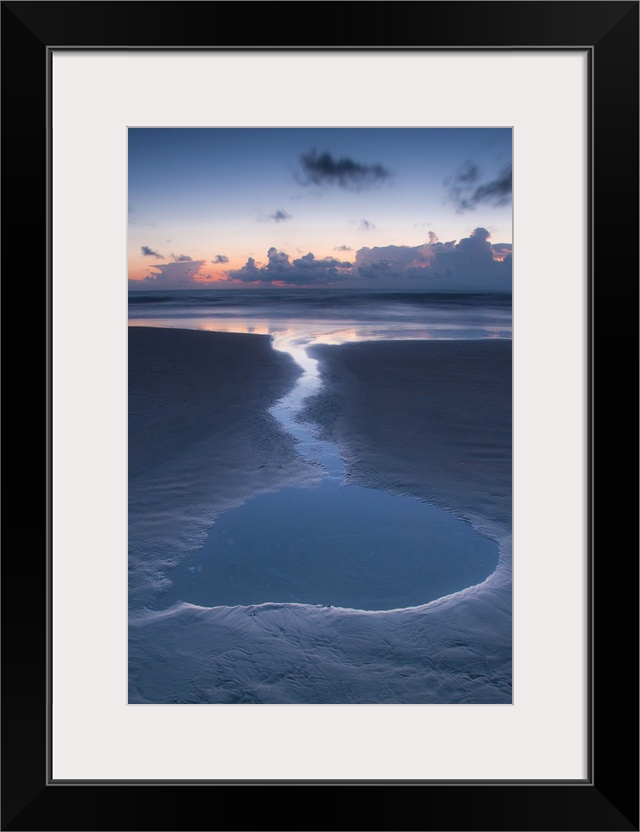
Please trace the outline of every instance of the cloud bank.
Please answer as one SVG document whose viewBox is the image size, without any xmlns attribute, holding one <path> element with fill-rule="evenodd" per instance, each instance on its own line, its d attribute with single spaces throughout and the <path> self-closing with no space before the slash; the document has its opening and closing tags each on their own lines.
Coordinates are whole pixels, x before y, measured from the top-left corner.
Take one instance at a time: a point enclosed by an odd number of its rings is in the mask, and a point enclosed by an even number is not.
<svg viewBox="0 0 640 832">
<path fill-rule="evenodd" d="M 311 252 L 293 260 L 288 253 L 271 246 L 263 264 L 250 256 L 242 267 L 224 272 L 228 284 L 266 286 L 328 286 L 337 285 L 358 288 L 438 291 L 510 291 L 512 274 L 512 245 L 505 243 L 491 244 L 489 230 L 477 226 L 468 237 L 456 241 L 440 242 L 434 232 L 429 233 L 429 241 L 416 246 L 393 245 L 358 248 L 354 263 L 329 256 L 319 259 Z M 154 273 L 141 281 L 130 281 L 130 288 L 149 289 L 177 289 L 219 285 L 203 272 L 205 260 L 192 260 L 184 255 L 172 262 L 152 265 Z M 218 254 L 212 264 L 228 263 L 228 257 Z"/>
<path fill-rule="evenodd" d="M 292 261 L 288 254 L 271 247 L 267 253 L 267 264 L 258 266 L 254 258 L 250 257 L 241 269 L 227 271 L 228 279 L 245 283 L 253 283 L 285 285 L 324 285 L 342 281 L 350 272 L 352 264 L 331 257 L 327 257 L 317 260 L 312 252 Z"/>
<path fill-rule="evenodd" d="M 489 241 L 490 234 L 485 228 L 479 227 L 471 232 L 470 236 L 459 241 L 425 243 L 414 247 L 404 246 L 366 247 L 359 250 L 356 255 L 355 271 L 359 277 L 383 285 L 403 284 L 403 288 L 417 288 L 439 290 L 493 290 L 511 291 L 511 245 L 501 243 L 496 251 Z"/>
<path fill-rule="evenodd" d="M 489 241 L 490 234 L 485 228 L 477 227 L 469 236 L 458 241 L 438 242 L 435 234 L 429 238 L 434 241 L 415 246 L 401 246 L 363 247 L 356 252 L 355 262 L 341 261 L 332 257 L 317 259 L 311 252 L 293 261 L 288 254 L 273 247 L 268 250 L 266 264 L 259 264 L 251 256 L 242 268 L 226 272 L 228 280 L 244 283 L 285 285 L 293 286 L 330 285 L 338 283 L 355 287 L 436 290 L 498 290 L 509 291 L 511 287 L 511 244 L 500 244 L 494 248 Z"/>
</svg>

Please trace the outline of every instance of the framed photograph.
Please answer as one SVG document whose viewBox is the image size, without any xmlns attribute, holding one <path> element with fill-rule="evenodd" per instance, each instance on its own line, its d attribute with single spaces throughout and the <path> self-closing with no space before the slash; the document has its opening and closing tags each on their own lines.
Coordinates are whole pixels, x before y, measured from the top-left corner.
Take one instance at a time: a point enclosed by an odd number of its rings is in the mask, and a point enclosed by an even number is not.
<svg viewBox="0 0 640 832">
<path fill-rule="evenodd" d="M 326 127 L 132 127 L 128 127 L 129 292 L 128 375 L 129 705 L 504 705 L 512 702 L 511 540 L 512 468 L 512 128 Z M 437 215 L 436 231 L 422 220 Z"/>
<path fill-rule="evenodd" d="M 46 337 L 46 479 L 47 522 L 42 544 L 4 547 L 3 829 L 344 828 L 347 801 L 361 828 L 426 829 L 638 829 L 638 769 L 620 761 L 621 741 L 637 756 L 637 557 L 622 554 L 637 501 L 619 477 L 638 418 L 621 376 L 637 377 L 638 3 L 46 3 L 2 3 L 4 68 L 5 287 L 18 286 L 23 250 L 38 267 L 41 316 L 30 337 Z M 15 473 L 22 507 L 34 488 L 30 465 Z M 429 536 L 431 566 L 411 547 Z M 19 396 L 35 387 L 22 360 Z M 259 790 L 238 814 L 238 789 Z M 414 443 L 418 420 L 433 441 Z"/>
</svg>

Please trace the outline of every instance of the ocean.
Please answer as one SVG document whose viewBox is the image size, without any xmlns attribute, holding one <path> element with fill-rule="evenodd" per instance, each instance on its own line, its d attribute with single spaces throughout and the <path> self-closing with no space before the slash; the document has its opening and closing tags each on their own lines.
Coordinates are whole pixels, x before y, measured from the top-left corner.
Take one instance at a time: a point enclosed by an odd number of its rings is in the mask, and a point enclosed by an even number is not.
<svg viewBox="0 0 640 832">
<path fill-rule="evenodd" d="M 395 339 L 460 339 L 511 338 L 512 296 L 506 293 L 439 293 L 352 291 L 341 289 L 315 289 L 223 290 L 208 289 L 195 291 L 129 291 L 129 325 L 158 326 L 276 335 L 306 345 L 313 343 L 339 343 L 362 340 Z"/>
</svg>

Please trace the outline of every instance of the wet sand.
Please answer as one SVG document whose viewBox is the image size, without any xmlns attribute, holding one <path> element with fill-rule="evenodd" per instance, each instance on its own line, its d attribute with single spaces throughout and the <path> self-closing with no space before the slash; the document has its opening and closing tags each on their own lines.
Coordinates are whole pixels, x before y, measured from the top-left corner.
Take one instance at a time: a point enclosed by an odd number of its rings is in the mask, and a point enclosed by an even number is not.
<svg viewBox="0 0 640 832">
<path fill-rule="evenodd" d="M 511 343 L 506 341 L 460 342 L 371 342 L 316 348 L 328 387 L 308 405 L 307 413 L 340 445 L 350 478 L 362 484 L 416 496 L 452 510 L 500 544 L 500 562 L 496 572 L 480 585 L 425 605 L 401 610 L 372 612 L 296 604 L 275 604 L 208 608 L 182 604 L 157 613 L 142 609 L 144 600 L 162 587 L 167 534 L 175 541 L 176 558 L 198 546 L 210 517 L 245 499 L 251 482 L 268 491 L 289 484 L 312 483 L 317 473 L 296 456 L 295 446 L 265 412 L 278 388 L 294 377 L 261 337 L 190 333 L 198 338 L 180 337 L 180 350 L 170 351 L 171 330 L 157 330 L 130 350 L 133 437 L 150 430 L 152 412 L 163 403 L 171 418 L 157 416 L 160 433 L 140 441 L 130 490 L 131 576 L 130 661 L 130 702 L 237 703 L 508 703 L 511 697 Z M 200 397 L 201 375 L 212 364 L 222 368 L 196 407 L 176 394 L 185 387 Z M 229 339 L 246 339 L 243 365 Z M 141 349 L 146 351 L 140 374 L 134 367 Z M 202 433 L 202 412 L 212 417 Z M 258 372 L 248 367 L 257 360 L 264 362 Z M 170 352 L 173 364 L 168 367 L 164 358 Z M 277 382 L 269 375 L 283 369 Z"/>
<path fill-rule="evenodd" d="M 368 485 L 408 494 L 448 508 L 495 535 L 511 531 L 511 364 L 512 348 L 510 340 L 458 341 L 422 341 L 366 342 L 314 348 L 311 353 L 321 361 L 327 389 L 308 403 L 304 416 L 321 424 L 324 434 L 338 443 L 346 460 L 349 479 Z"/>
<path fill-rule="evenodd" d="M 256 493 L 269 492 L 288 485 L 317 482 L 318 473 L 296 453 L 294 444 L 267 409 L 292 388 L 301 372 L 291 357 L 273 350 L 268 336 L 153 328 L 130 327 L 129 334 L 129 602 L 132 609 L 141 608 L 165 582 L 162 570 L 199 546 L 212 522 L 222 511 L 238 505 Z"/>
</svg>

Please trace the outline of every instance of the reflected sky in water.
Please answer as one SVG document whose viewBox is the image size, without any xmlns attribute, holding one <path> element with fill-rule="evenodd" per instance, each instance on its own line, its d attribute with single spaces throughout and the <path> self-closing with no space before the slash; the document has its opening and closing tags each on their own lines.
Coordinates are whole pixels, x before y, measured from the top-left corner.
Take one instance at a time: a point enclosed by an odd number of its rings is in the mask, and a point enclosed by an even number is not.
<svg viewBox="0 0 640 832">
<path fill-rule="evenodd" d="M 498 560 L 498 544 L 478 534 L 473 528 L 445 510 L 413 499 L 355 485 L 342 486 L 330 477 L 315 489 L 286 488 L 276 493 L 258 495 L 239 508 L 223 514 L 210 530 L 203 547 L 166 574 L 173 585 L 156 600 L 160 610 L 182 600 L 201 606 L 228 606 L 257 604 L 265 602 L 318 604 L 370 610 L 386 610 L 420 605 L 483 581 L 496 567 Z"/>
<path fill-rule="evenodd" d="M 129 324 L 273 335 L 279 343 L 287 342 L 290 347 L 305 347 L 314 343 L 335 344 L 365 340 L 398 340 L 511 338 L 511 295 L 494 293 L 462 294 L 388 293 L 347 292 L 338 290 L 289 290 L 235 291 L 207 290 L 176 292 L 130 292 L 129 297 Z"/>
</svg>

